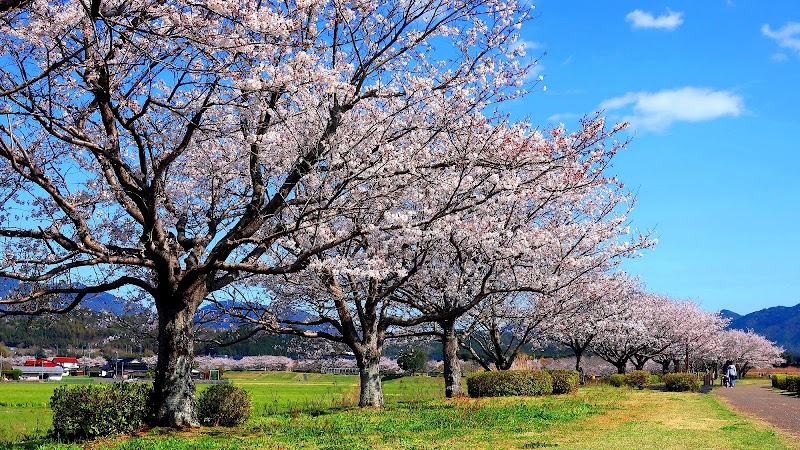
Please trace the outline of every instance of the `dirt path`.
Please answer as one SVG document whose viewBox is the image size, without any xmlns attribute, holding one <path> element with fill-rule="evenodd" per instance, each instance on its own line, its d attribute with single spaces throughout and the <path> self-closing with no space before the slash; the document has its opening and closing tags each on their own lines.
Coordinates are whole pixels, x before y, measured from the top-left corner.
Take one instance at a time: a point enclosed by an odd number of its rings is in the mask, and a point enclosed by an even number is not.
<svg viewBox="0 0 800 450">
<path fill-rule="evenodd" d="M 761 419 L 776 427 L 789 433 L 800 440 L 800 398 L 795 396 L 774 391 L 767 385 L 738 385 L 733 388 L 714 387 L 713 392 L 725 400 L 735 410 Z"/>
</svg>

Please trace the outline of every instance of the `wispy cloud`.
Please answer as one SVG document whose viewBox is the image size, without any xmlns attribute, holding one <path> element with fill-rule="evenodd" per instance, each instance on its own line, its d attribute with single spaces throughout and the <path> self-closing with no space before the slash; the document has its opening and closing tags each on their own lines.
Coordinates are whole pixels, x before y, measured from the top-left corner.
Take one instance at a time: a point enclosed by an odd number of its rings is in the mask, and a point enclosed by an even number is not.
<svg viewBox="0 0 800 450">
<path fill-rule="evenodd" d="M 607 111 L 622 110 L 623 120 L 630 122 L 635 128 L 652 131 L 663 131 L 676 122 L 698 122 L 711 120 L 727 116 L 740 116 L 744 111 L 744 102 L 741 97 L 729 91 L 717 91 L 706 88 L 684 87 L 676 89 L 653 92 L 630 92 L 622 96 L 611 98 L 601 103 L 600 108 Z"/>
<path fill-rule="evenodd" d="M 548 117 L 547 120 L 550 123 L 562 123 L 566 121 L 574 120 L 583 117 L 583 115 L 575 113 L 557 113 L 559 114 L 554 114 Z"/>
<path fill-rule="evenodd" d="M 788 56 L 785 53 L 779 52 L 770 56 L 770 59 L 776 62 L 785 62 L 788 60 Z"/>
<path fill-rule="evenodd" d="M 781 28 L 777 30 L 774 30 L 767 24 L 762 25 L 761 30 L 764 35 L 776 41 L 781 48 L 785 48 L 800 53 L 800 23 L 794 22 L 788 22 Z"/>
<path fill-rule="evenodd" d="M 636 9 L 626 15 L 626 21 L 631 23 L 633 28 L 660 29 L 672 31 L 683 23 L 683 12 L 674 12 L 668 9 L 665 15 L 655 16 L 651 13 Z"/>
</svg>

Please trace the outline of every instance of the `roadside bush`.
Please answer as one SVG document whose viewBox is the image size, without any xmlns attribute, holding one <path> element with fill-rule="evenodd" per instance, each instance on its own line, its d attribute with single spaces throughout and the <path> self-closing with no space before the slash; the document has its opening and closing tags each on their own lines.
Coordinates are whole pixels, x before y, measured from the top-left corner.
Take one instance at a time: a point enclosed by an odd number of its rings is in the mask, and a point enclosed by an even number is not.
<svg viewBox="0 0 800 450">
<path fill-rule="evenodd" d="M 629 373 L 624 376 L 624 382 L 626 385 L 640 389 L 645 389 L 649 384 L 651 372 L 642 370 L 636 370 L 630 373 Z"/>
<path fill-rule="evenodd" d="M 794 375 L 786 375 L 786 385 L 785 390 L 792 392 L 798 392 L 800 389 L 800 376 Z"/>
<path fill-rule="evenodd" d="M 773 388 L 783 390 L 787 390 L 787 375 L 783 374 L 773 374 L 771 381 Z"/>
<path fill-rule="evenodd" d="M 470 397 L 522 396 L 534 396 L 549 395 L 553 393 L 553 379 L 550 374 L 540 370 L 515 370 L 511 371 L 493 371 L 478 373 L 467 377 L 467 389 Z"/>
<path fill-rule="evenodd" d="M 622 387 L 625 383 L 625 375 L 621 374 L 613 374 L 608 377 L 608 381 L 611 386 L 616 387 Z"/>
<path fill-rule="evenodd" d="M 561 369 L 546 370 L 552 378 L 553 391 L 552 393 L 557 395 L 562 394 L 568 394 L 577 391 L 580 380 L 580 376 L 578 371 Z"/>
<path fill-rule="evenodd" d="M 200 423 L 207 426 L 235 426 L 244 422 L 249 418 L 252 408 L 252 398 L 250 394 L 243 389 L 227 384 L 217 384 L 211 386 L 199 395 L 197 401 L 197 412 Z"/>
<path fill-rule="evenodd" d="M 123 433 L 129 433 L 143 425 L 149 416 L 148 400 L 152 392 L 151 384 L 131 383 L 110 383 L 101 385 L 92 385 L 60 386 L 55 389 L 50 404 L 53 411 L 53 433 L 56 438 L 70 440 L 86 439 Z"/>
<path fill-rule="evenodd" d="M 690 391 L 695 392 L 699 390 L 701 383 L 697 376 L 691 373 L 670 373 L 663 376 L 663 380 L 666 386 L 667 391 L 680 392 Z"/>
<path fill-rule="evenodd" d="M 2 372 L 0 372 L 0 378 L 6 378 L 12 380 L 19 380 L 22 375 L 22 371 L 19 369 L 13 369 L 11 370 L 2 370 Z"/>
</svg>

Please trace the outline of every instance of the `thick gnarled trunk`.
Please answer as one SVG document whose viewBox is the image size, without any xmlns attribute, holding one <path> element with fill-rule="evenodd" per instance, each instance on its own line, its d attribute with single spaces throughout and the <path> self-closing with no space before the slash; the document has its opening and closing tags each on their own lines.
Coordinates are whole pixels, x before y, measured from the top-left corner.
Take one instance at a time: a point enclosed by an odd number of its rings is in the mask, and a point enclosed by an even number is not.
<svg viewBox="0 0 800 450">
<path fill-rule="evenodd" d="M 445 386 L 445 394 L 447 398 L 452 398 L 463 394 L 461 383 L 461 365 L 458 356 L 458 342 L 455 333 L 454 321 L 440 322 L 443 329 L 442 341 L 443 353 L 443 363 Z"/>
<path fill-rule="evenodd" d="M 356 354 L 357 364 L 359 369 L 360 381 L 360 388 L 359 407 L 382 407 L 384 403 L 384 396 L 383 396 L 379 362 L 380 362 L 380 351 L 374 350 L 362 355 Z"/>
<path fill-rule="evenodd" d="M 153 406 L 155 415 L 154 420 L 157 425 L 172 427 L 195 427 L 199 425 L 195 409 L 195 385 L 191 375 L 193 359 L 193 321 L 195 309 L 185 305 L 181 308 L 159 308 L 159 324 L 158 357 L 154 386 Z"/>
</svg>

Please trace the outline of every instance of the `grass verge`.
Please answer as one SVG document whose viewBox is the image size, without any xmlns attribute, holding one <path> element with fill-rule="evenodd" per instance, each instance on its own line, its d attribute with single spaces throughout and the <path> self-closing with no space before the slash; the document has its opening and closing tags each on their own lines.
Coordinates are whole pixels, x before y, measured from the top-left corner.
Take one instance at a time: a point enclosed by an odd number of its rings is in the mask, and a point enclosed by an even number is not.
<svg viewBox="0 0 800 450">
<path fill-rule="evenodd" d="M 0 449 L 113 448 L 122 450 L 169 449 L 436 449 L 518 449 L 541 448 L 577 449 L 800 449 L 800 444 L 758 422 L 730 412 L 714 394 L 670 393 L 660 391 L 619 389 L 602 386 L 584 387 L 575 395 L 555 397 L 445 400 L 441 396 L 441 378 L 411 377 L 388 380 L 384 383 L 387 407 L 382 409 L 357 409 L 357 376 L 268 373 L 228 374 L 235 384 L 253 393 L 255 410 L 252 419 L 238 428 L 206 428 L 181 432 L 156 428 L 131 437 L 126 436 L 78 445 L 63 445 L 40 439 L 31 439 L 18 443 L 0 444 Z M 41 415 L 52 387 L 38 384 L 18 386 L 30 386 L 31 391 L 14 393 L 18 406 L 9 407 L 35 418 Z M 6 400 L 7 386 L 0 386 L 0 399 Z"/>
</svg>

